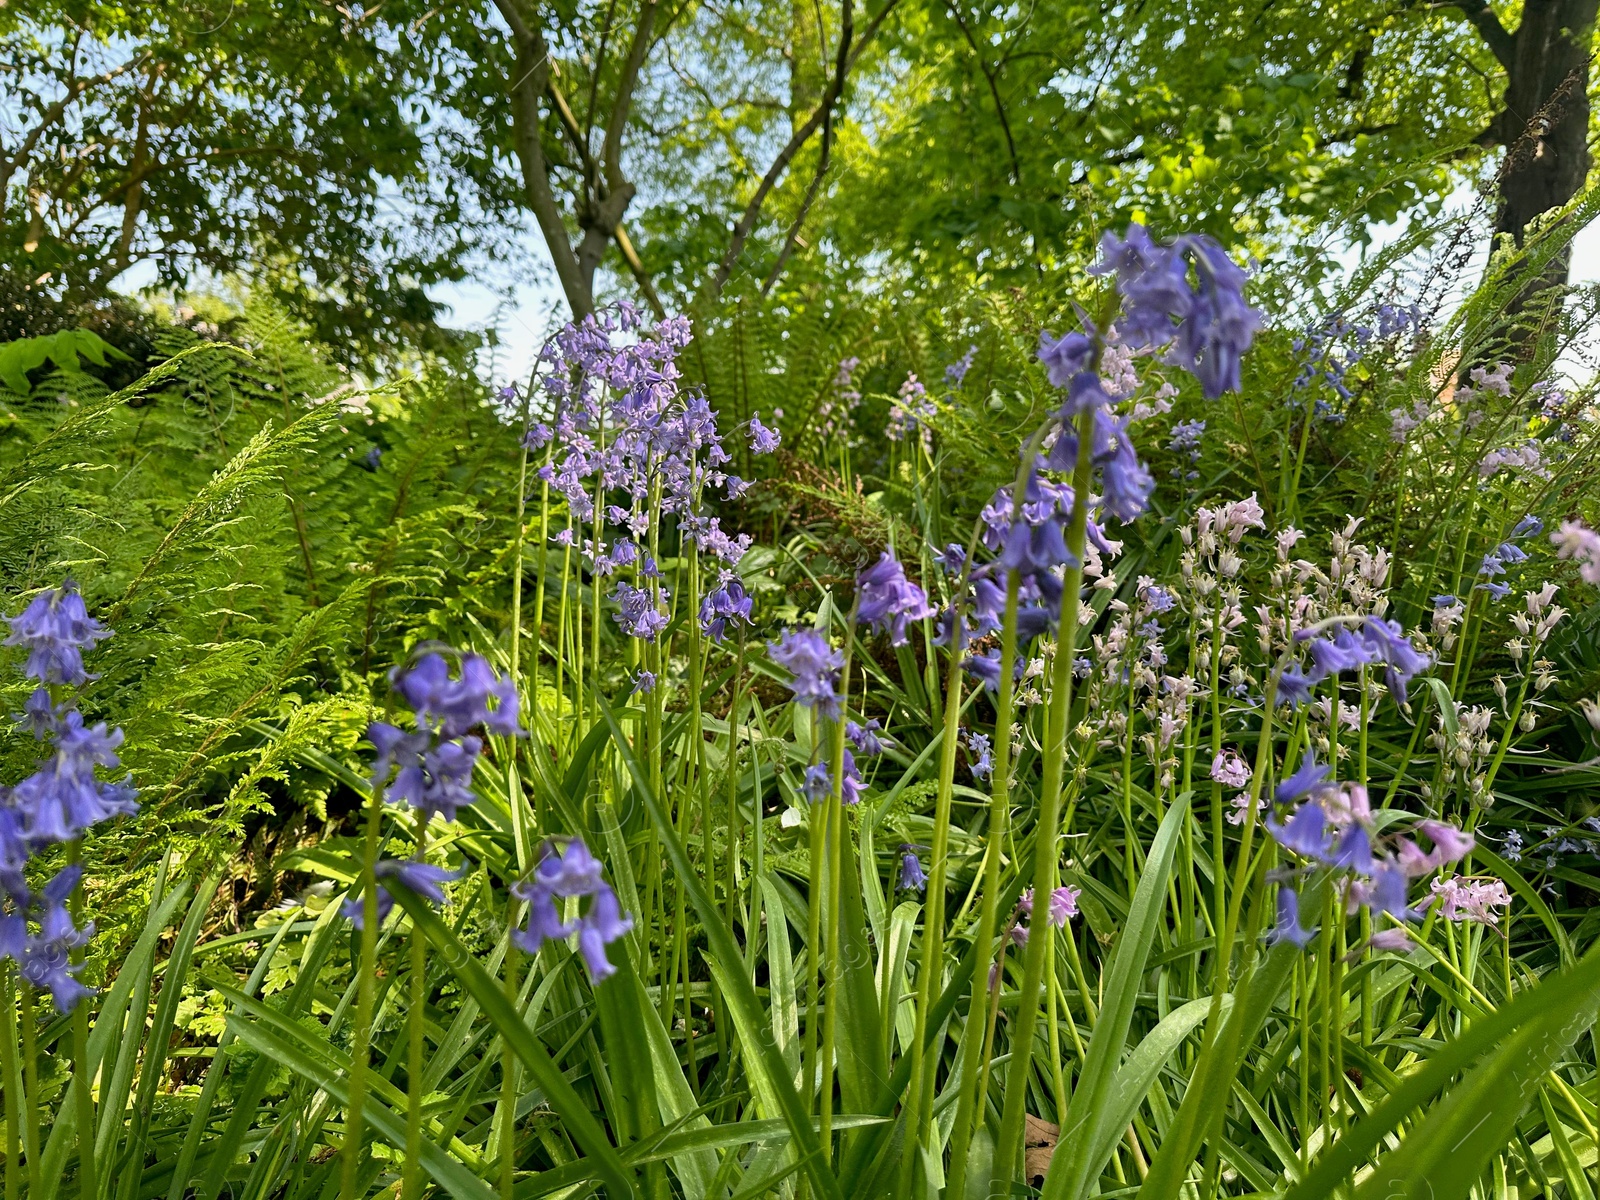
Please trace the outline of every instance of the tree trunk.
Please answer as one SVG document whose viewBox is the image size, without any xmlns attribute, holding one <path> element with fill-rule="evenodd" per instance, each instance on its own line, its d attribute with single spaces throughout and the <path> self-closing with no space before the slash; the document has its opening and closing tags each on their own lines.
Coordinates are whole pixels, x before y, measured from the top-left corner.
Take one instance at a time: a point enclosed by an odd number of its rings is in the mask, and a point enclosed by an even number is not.
<svg viewBox="0 0 1600 1200">
<path fill-rule="evenodd" d="M 1590 106 L 1588 94 L 1590 44 L 1599 0 L 1525 0 L 1521 22 L 1512 39 L 1504 108 L 1495 130 L 1507 153 L 1497 184 L 1496 235 L 1509 234 L 1520 248 L 1528 226 L 1540 216 L 1569 202 L 1584 187 L 1590 163 L 1587 141 Z M 1540 292 L 1566 283 L 1571 257 L 1567 248 L 1518 296 L 1508 315 L 1514 317 L 1529 306 Z"/>
</svg>

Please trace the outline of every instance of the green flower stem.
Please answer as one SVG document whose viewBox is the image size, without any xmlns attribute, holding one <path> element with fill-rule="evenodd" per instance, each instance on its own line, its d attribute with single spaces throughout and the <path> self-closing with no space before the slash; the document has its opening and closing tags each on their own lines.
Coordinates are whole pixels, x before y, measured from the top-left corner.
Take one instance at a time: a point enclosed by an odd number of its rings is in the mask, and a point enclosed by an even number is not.
<svg viewBox="0 0 1600 1200">
<path fill-rule="evenodd" d="M 349 1095 L 342 1152 L 340 1200 L 360 1200 L 360 1165 L 363 1147 L 363 1107 L 367 1085 L 368 1057 L 371 1041 L 376 986 L 378 915 L 375 869 L 378 854 L 383 801 L 381 788 L 373 787 L 368 800 L 360 875 L 362 898 L 363 927 L 359 933 L 356 1006 L 348 1087 Z"/>
<path fill-rule="evenodd" d="M 842 803 L 845 722 L 849 709 L 849 686 L 852 664 L 857 605 L 853 604 L 848 619 L 839 697 L 840 715 L 831 728 L 830 753 L 831 790 L 829 800 L 829 817 L 824 849 L 828 859 L 826 878 L 828 894 L 825 977 L 830 994 L 823 1016 L 820 1098 L 820 1140 L 825 1154 L 832 1154 L 833 1083 L 838 1003 L 833 991 L 841 984 L 841 957 L 840 916 L 843 894 L 844 843 L 849 834 Z"/>
<path fill-rule="evenodd" d="M 931 868 L 925 895 L 923 939 L 920 946 L 916 974 L 917 990 L 912 1047 L 912 1067 L 907 1091 L 906 1134 L 910 1146 L 920 1146 L 927 1115 L 930 1111 L 939 1055 L 934 1055 L 931 1065 L 924 1049 L 929 1014 L 942 983 L 944 910 L 948 871 L 948 840 L 953 793 L 953 781 L 962 707 L 962 684 L 959 647 L 952 644 L 947 671 L 940 762 L 930 854 Z M 901 1194 L 909 1195 L 918 1153 L 909 1148 L 901 1161 Z"/>
<path fill-rule="evenodd" d="M 414 924 L 408 942 L 410 973 L 409 1002 L 407 1012 L 408 1039 L 406 1141 L 401 1194 L 403 1200 L 420 1200 L 423 1185 L 421 1168 L 422 1120 L 424 1103 L 426 972 L 426 940 Z M 428 821 L 431 814 L 420 809 L 417 814 L 416 856 L 419 862 L 425 860 Z"/>
<path fill-rule="evenodd" d="M 1009 810 L 1010 761 L 1015 692 L 1013 676 L 1017 647 L 1017 614 L 1020 590 L 1020 573 L 1011 570 L 1007 576 L 1007 593 L 1002 626 L 1001 667 L 993 752 L 994 760 L 978 923 L 973 939 L 980 950 L 968 1012 L 969 1025 L 988 1008 L 991 989 L 985 964 L 995 962 L 993 946 L 1000 889 L 1000 874 Z M 948 1194 L 964 1198 L 969 1151 L 976 1123 L 983 1116 L 980 1102 L 988 1072 L 980 1069 L 980 1040 L 972 1035 L 963 1039 L 963 1057 L 957 1111 L 952 1131 Z M 952 679 L 958 678 L 960 649 L 952 647 Z"/>
<path fill-rule="evenodd" d="M 23 1103 L 25 1115 L 23 1127 L 24 1148 L 30 1197 L 42 1194 L 42 1179 L 40 1157 L 40 1122 L 38 1105 L 39 1087 L 38 1072 L 37 1025 L 31 988 L 24 984 L 20 987 L 19 1007 L 24 1081 Z"/>
<path fill-rule="evenodd" d="M 1034 1026 L 1037 1018 L 1048 936 L 1050 900 L 1057 875 L 1061 797 L 1073 687 L 1073 664 L 1077 643 L 1090 487 L 1093 411 L 1085 411 L 1077 420 L 1078 454 L 1073 475 L 1074 504 L 1067 534 L 1067 547 L 1072 559 L 1064 577 L 1058 644 L 1054 659 L 1043 756 L 1044 768 L 1038 817 L 1034 835 L 1033 902 L 1023 981 L 1019 995 L 1002 1119 L 994 1164 L 994 1185 L 1008 1191 L 1012 1180 L 1020 1177 L 1026 1096 L 1032 1068 Z"/>
<path fill-rule="evenodd" d="M 88 1015 L 89 1003 L 86 997 L 76 1005 L 71 1016 L 72 1044 L 72 1090 L 76 1111 L 80 1167 L 79 1192 L 82 1197 L 98 1197 L 98 1179 L 94 1145 L 96 1125 L 94 1100 L 91 1091 L 93 1070 L 90 1063 L 88 1047 L 89 1027 Z M 83 927 L 83 892 L 81 886 L 73 895 L 74 924 Z M 81 856 L 81 840 L 70 843 L 69 863 L 77 863 Z M 85 953 L 81 947 L 72 952 L 73 961 L 81 963 Z"/>
<path fill-rule="evenodd" d="M 0 1070 L 3 1074 L 3 1081 L 6 1129 L 5 1200 L 17 1200 L 20 1181 L 20 1145 L 22 1120 L 17 1053 L 16 983 L 13 965 L 8 962 L 0 966 Z"/>
</svg>

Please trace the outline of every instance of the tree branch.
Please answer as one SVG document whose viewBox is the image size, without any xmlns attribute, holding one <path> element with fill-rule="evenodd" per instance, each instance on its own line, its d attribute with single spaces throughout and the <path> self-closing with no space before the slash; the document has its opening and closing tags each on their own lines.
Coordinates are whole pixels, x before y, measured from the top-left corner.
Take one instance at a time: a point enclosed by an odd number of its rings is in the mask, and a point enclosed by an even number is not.
<svg viewBox="0 0 1600 1200">
<path fill-rule="evenodd" d="M 581 271 L 547 173 L 542 143 L 541 100 L 548 90 L 549 49 L 536 22 L 525 19 L 518 0 L 495 0 L 496 7 L 511 30 L 515 56 L 514 76 L 508 81 L 507 90 L 512 105 L 514 146 L 523 176 L 526 197 L 539 225 L 573 315 L 581 319 L 593 310 L 593 294 Z"/>
<path fill-rule="evenodd" d="M 727 250 L 709 286 L 713 297 L 721 294 L 768 198 L 799 151 L 830 115 L 842 92 L 845 77 L 899 0 L 889 0 L 869 23 L 858 43 L 850 44 L 853 33 L 852 0 L 843 0 L 843 15 L 839 61 L 844 64 L 844 72 L 836 73 L 816 108 L 803 124 L 796 129 L 765 174 L 734 228 Z"/>
<path fill-rule="evenodd" d="M 1016 144 L 998 88 L 995 76 L 990 70 L 968 26 L 958 0 L 950 0 L 948 7 L 968 44 L 988 85 L 1007 147 L 1010 160 L 1013 186 L 1021 186 L 1021 168 Z"/>
<path fill-rule="evenodd" d="M 1443 0 L 1430 6 L 1456 9 L 1476 28 L 1487 47 L 1502 66 L 1509 71 L 1513 65 L 1515 42 L 1514 36 L 1506 30 L 1485 0 Z"/>
</svg>

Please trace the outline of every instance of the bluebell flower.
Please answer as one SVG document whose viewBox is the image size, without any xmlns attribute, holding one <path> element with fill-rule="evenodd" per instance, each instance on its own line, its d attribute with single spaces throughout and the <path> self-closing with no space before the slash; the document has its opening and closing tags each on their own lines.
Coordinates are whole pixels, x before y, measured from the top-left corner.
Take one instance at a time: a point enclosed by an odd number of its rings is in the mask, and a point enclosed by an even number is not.
<svg viewBox="0 0 1600 1200">
<path fill-rule="evenodd" d="M 1134 346 L 1174 344 L 1171 359 L 1195 375 L 1210 400 L 1240 387 L 1240 361 L 1260 325 L 1259 315 L 1245 303 L 1241 292 L 1247 276 L 1214 240 L 1204 235 L 1188 235 L 1167 246 L 1153 242 L 1144 226 L 1132 224 L 1124 240 L 1107 233 L 1102 240 L 1102 261 L 1090 270 L 1094 275 L 1115 272 L 1124 307 L 1117 326 L 1125 342 Z M 1198 285 L 1189 282 L 1191 259 Z"/>
<path fill-rule="evenodd" d="M 1387 913 L 1402 921 L 1416 921 L 1422 916 L 1422 910 L 1407 907 L 1407 875 L 1397 866 L 1387 863 L 1377 867 L 1373 872 L 1370 887 L 1366 889 L 1366 904 L 1375 913 Z"/>
<path fill-rule="evenodd" d="M 1277 683 L 1276 696 L 1278 703 L 1286 703 L 1292 706 L 1297 706 L 1310 700 L 1313 681 L 1304 674 L 1298 666 L 1292 664 L 1282 671 Z"/>
<path fill-rule="evenodd" d="M 1535 536 L 1542 532 L 1544 527 L 1542 520 L 1536 516 L 1529 514 L 1521 519 L 1511 531 L 1510 537 L 1517 538 L 1531 535 Z"/>
<path fill-rule="evenodd" d="M 891 645 L 900 646 L 907 644 L 907 626 L 909 621 L 920 621 L 932 616 L 933 611 L 922 588 L 906 578 L 903 567 L 890 552 L 885 551 L 878 562 L 858 575 L 857 620 L 879 632 L 889 632 Z"/>
<path fill-rule="evenodd" d="M 749 443 L 752 452 L 759 455 L 768 454 L 777 450 L 781 443 L 781 434 L 776 430 L 762 425 L 758 412 L 752 416 L 748 425 Z"/>
<path fill-rule="evenodd" d="M 1483 556 L 1480 567 L 1479 574 L 1483 576 L 1491 577 L 1504 574 L 1504 562 L 1496 552 L 1491 551 Z"/>
<path fill-rule="evenodd" d="M 579 950 L 593 982 L 598 983 L 616 971 L 607 959 L 605 947 L 633 928 L 632 917 L 622 913 L 614 891 L 604 882 L 600 865 L 581 839 L 573 838 L 561 849 L 548 842 L 531 877 L 512 886 L 512 895 L 528 904 L 527 926 L 512 933 L 513 941 L 527 953 L 536 954 L 546 940 L 562 941 L 576 932 L 579 936 Z M 575 923 L 562 923 L 555 908 L 555 898 L 591 897 L 589 908 Z"/>
<path fill-rule="evenodd" d="M 1385 668 L 1385 684 L 1401 705 L 1407 703 L 1407 685 L 1415 675 L 1427 669 L 1432 661 L 1429 656 L 1417 650 L 1404 634 L 1398 622 L 1370 615 L 1362 624 L 1361 637 L 1371 654 L 1373 663 L 1382 663 Z"/>
<path fill-rule="evenodd" d="M 1370 839 L 1365 829 L 1358 823 L 1349 826 L 1340 837 L 1330 859 L 1330 865 L 1338 869 L 1352 870 L 1364 874 L 1370 874 L 1374 868 Z"/>
<path fill-rule="evenodd" d="M 461 656 L 459 675 L 453 679 L 444 656 L 430 651 L 409 668 L 397 668 L 390 674 L 393 688 L 416 713 L 420 721 L 437 726 L 442 737 L 455 738 L 482 724 L 491 732 L 511 736 L 521 732 L 518 722 L 519 699 L 512 679 L 498 675 L 483 657 L 472 653 Z"/>
<path fill-rule="evenodd" d="M 634 675 L 631 694 L 647 694 L 653 692 L 657 684 L 657 678 L 655 674 L 647 670 L 641 669 Z"/>
<path fill-rule="evenodd" d="M 1453 594 L 1440 594 L 1432 597 L 1432 602 L 1435 607 L 1450 607 L 1460 603 L 1458 597 Z"/>
<path fill-rule="evenodd" d="M 1494 601 L 1502 600 L 1511 593 L 1510 585 L 1493 582 L 1477 584 L 1475 590 L 1481 590 L 1487 592 Z"/>
<path fill-rule="evenodd" d="M 1371 648 L 1346 628 L 1340 628 L 1333 638 L 1317 638 L 1310 641 L 1307 648 L 1312 661 L 1312 669 L 1308 674 L 1308 679 L 1315 682 L 1346 671 L 1354 670 L 1373 661 L 1374 657 Z"/>
<path fill-rule="evenodd" d="M 926 890 L 927 878 L 914 846 L 905 844 L 900 847 L 901 861 L 899 880 L 899 887 L 904 890 Z"/>
<path fill-rule="evenodd" d="M 1277 921 L 1268 938 L 1271 943 L 1286 942 L 1303 949 L 1317 934 L 1317 928 L 1305 929 L 1300 922 L 1299 894 L 1287 885 L 1280 885 L 1277 898 Z"/>
<path fill-rule="evenodd" d="M 22 673 L 28 677 L 46 683 L 78 685 L 97 677 L 88 675 L 83 668 L 82 653 L 110 635 L 110 631 L 89 615 L 82 597 L 74 583 L 68 579 L 60 589 L 50 589 L 38 594 L 18 616 L 7 618 L 11 631 L 3 645 L 24 647 L 30 652 Z"/>
<path fill-rule="evenodd" d="M 841 803 L 845 805 L 855 805 L 859 803 L 864 793 L 864 785 L 851 750 L 847 747 L 843 752 L 843 764 L 841 778 Z"/>
<path fill-rule="evenodd" d="M 1528 554 L 1509 540 L 1501 543 L 1494 552 L 1500 560 L 1507 564 L 1519 563 L 1527 560 Z"/>
<path fill-rule="evenodd" d="M 947 382 L 954 388 L 960 388 L 974 361 L 979 348 L 973 343 L 968 348 L 962 358 L 946 366 L 945 371 Z"/>
<path fill-rule="evenodd" d="M 1076 376 L 1085 370 L 1093 359 L 1094 345 L 1092 339 L 1083 333 L 1074 331 L 1068 333 L 1057 339 L 1048 333 L 1041 333 L 1039 350 L 1036 357 L 1045 365 L 1047 376 L 1052 385 L 1062 388 L 1068 387 Z"/>
<path fill-rule="evenodd" d="M 608 960 L 606 947 L 623 936 L 634 927 L 632 917 L 622 912 L 614 890 L 602 883 L 594 893 L 588 909 L 579 920 L 577 926 L 578 948 L 592 982 L 598 983 L 616 973 L 616 967 Z"/>
<path fill-rule="evenodd" d="M 618 611 L 612 614 L 614 619 L 628 636 L 634 637 L 653 642 L 669 623 L 668 615 L 660 609 L 658 601 L 648 588 L 637 588 L 619 579 L 610 597 L 618 606 Z"/>
<path fill-rule="evenodd" d="M 949 543 L 934 557 L 948 576 L 959 576 L 966 564 L 967 555 L 964 547 L 956 543 Z"/>
<path fill-rule="evenodd" d="M 530 883 L 524 882 L 513 885 L 511 891 L 516 898 L 525 902 L 528 906 L 525 926 L 514 931 L 511 936 L 519 948 L 530 955 L 537 954 L 545 941 L 563 941 L 576 931 L 576 924 L 566 924 L 561 921 L 555 907 L 554 894 L 549 890 Z"/>
<path fill-rule="evenodd" d="M 32 847 L 72 841 L 97 822 L 137 811 L 136 790 L 126 783 L 106 783 L 95 778 L 95 767 L 115 768 L 120 762 L 115 752 L 123 737 L 121 729 L 108 730 L 103 722 L 87 728 L 77 710 L 67 711 L 56 734 L 55 752 L 39 766 L 38 770 L 12 788 L 11 801 L 21 819 L 23 835 Z"/>
<path fill-rule="evenodd" d="M 788 685 L 794 695 L 795 704 L 816 709 L 822 715 L 830 719 L 838 719 L 839 704 L 836 692 L 837 674 L 844 661 L 842 653 L 829 647 L 825 638 L 815 630 L 797 629 L 786 632 L 778 643 L 768 643 L 768 653 L 773 662 L 791 672 L 792 678 Z"/>
<path fill-rule="evenodd" d="M 878 755 L 884 752 L 885 744 L 881 732 L 881 724 L 878 718 L 870 718 L 864 725 L 851 720 L 846 723 L 846 735 L 857 752 L 866 755 Z"/>
<path fill-rule="evenodd" d="M 973 758 L 969 768 L 974 779 L 987 780 L 992 776 L 993 770 L 992 745 L 989 736 L 974 731 L 966 734 L 967 747 Z"/>
<path fill-rule="evenodd" d="M 746 592 L 741 580 L 735 575 L 731 575 L 717 588 L 702 598 L 699 615 L 703 631 L 712 641 L 720 643 L 724 639 L 726 623 L 730 621 L 751 625 L 753 600 Z"/>
<path fill-rule="evenodd" d="M 964 670 L 981 680 L 986 688 L 991 691 L 997 691 L 999 686 L 1001 667 L 1000 651 L 991 650 L 981 655 L 972 655 L 963 660 L 962 666 Z M 1022 657 L 1018 656 L 1014 660 L 1014 680 L 1020 680 L 1023 669 Z"/>
<path fill-rule="evenodd" d="M 25 702 L 21 713 L 13 714 L 13 719 L 32 732 L 37 741 L 59 732 L 62 717 L 69 707 L 65 704 L 56 705 L 47 686 L 40 686 L 33 691 Z"/>
<path fill-rule="evenodd" d="M 1265 822 L 1267 830 L 1280 845 L 1304 857 L 1324 862 L 1328 859 L 1329 832 L 1327 828 L 1326 815 L 1321 807 L 1315 803 L 1306 803 L 1299 806 L 1285 823 L 1280 824 L 1269 815 Z"/>
<path fill-rule="evenodd" d="M 1303 755 L 1300 766 L 1294 773 L 1283 778 L 1276 788 L 1275 798 L 1278 803 L 1286 803 L 1295 801 L 1326 788 L 1331 768 L 1327 765 L 1317 763 L 1314 751 L 1308 748 Z"/>
<path fill-rule="evenodd" d="M 831 774 L 826 763 L 818 762 L 805 767 L 801 791 L 806 800 L 813 804 L 820 803 L 831 794 L 832 787 Z"/>
<path fill-rule="evenodd" d="M 1127 431 L 1130 419 L 1124 417 L 1117 427 L 1116 450 L 1100 464 L 1102 468 L 1102 509 L 1127 524 L 1144 511 L 1154 488 L 1154 479 L 1137 456 Z"/>
<path fill-rule="evenodd" d="M 463 877 L 467 869 L 465 865 L 454 871 L 414 860 L 382 859 L 375 864 L 374 873 L 376 880 L 377 919 L 380 926 L 393 908 L 393 898 L 383 881 L 393 879 L 434 905 L 444 904 L 445 897 L 440 884 L 458 880 Z M 351 897 L 344 902 L 340 912 L 357 930 L 364 929 L 364 905 L 361 897 Z"/>
</svg>

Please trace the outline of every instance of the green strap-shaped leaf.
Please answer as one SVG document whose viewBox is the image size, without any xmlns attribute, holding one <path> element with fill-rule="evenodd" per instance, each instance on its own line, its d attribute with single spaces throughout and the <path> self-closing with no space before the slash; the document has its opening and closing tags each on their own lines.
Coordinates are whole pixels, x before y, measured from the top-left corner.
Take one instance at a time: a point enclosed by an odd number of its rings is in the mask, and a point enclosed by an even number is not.
<svg viewBox="0 0 1600 1200">
<path fill-rule="evenodd" d="M 1497 1048 L 1434 1105 L 1426 1119 L 1409 1130 L 1399 1147 L 1386 1154 L 1356 1193 L 1357 1200 L 1388 1200 L 1401 1197 L 1436 1200 L 1465 1197 L 1474 1189 L 1491 1157 L 1512 1137 L 1518 1120 L 1540 1090 L 1545 1075 L 1592 1022 L 1600 1005 L 1600 956 L 1585 956 L 1589 972 L 1574 971 L 1560 981 L 1576 985 L 1557 989 L 1548 982 L 1524 994 L 1502 1012 L 1520 1009 L 1511 1036 L 1497 1041 Z"/>
<path fill-rule="evenodd" d="M 721 981 L 734 1019 L 749 1031 L 766 1031 L 765 1016 L 744 969 L 742 957 L 722 920 L 722 916 L 696 876 L 686 852 L 621 729 L 607 700 L 599 695 L 599 707 L 612 732 L 616 747 L 634 780 L 677 876 L 676 882 L 685 890 L 701 921 L 712 957 L 725 966 Z M 773 1043 L 759 1034 L 744 1039 L 747 1068 L 763 1075 L 797 1144 L 798 1153 L 806 1160 L 806 1170 L 818 1192 L 832 1200 L 843 1200 L 843 1194 L 830 1168 L 810 1119 Z"/>
<path fill-rule="evenodd" d="M 578 1095 L 505 994 L 502 984 L 484 969 L 424 899 L 402 886 L 390 885 L 389 890 L 425 938 L 440 954 L 447 967 L 478 1004 L 495 1028 L 544 1091 L 552 1109 L 559 1114 L 568 1132 L 594 1163 L 597 1172 L 614 1198 L 634 1196 L 632 1177 L 586 1104 Z"/>
<path fill-rule="evenodd" d="M 1054 1154 L 1043 1191 L 1044 1200 L 1080 1200 L 1104 1163 L 1090 1160 L 1101 1145 L 1113 1145 L 1125 1123 L 1113 1124 L 1119 1107 L 1110 1102 L 1154 934 L 1166 900 L 1166 886 L 1190 803 L 1191 792 L 1183 794 L 1169 807 L 1157 832 L 1126 921 L 1118 937 L 1098 1019 L 1058 1144 L 1066 1150 Z"/>
<path fill-rule="evenodd" d="M 348 1080 L 339 1072 L 293 1045 L 254 1021 L 230 1018 L 230 1026 L 240 1041 L 315 1083 L 342 1107 L 348 1107 Z M 420 1155 L 421 1165 L 440 1186 L 457 1200 L 494 1200 L 496 1193 L 464 1165 L 428 1140 L 423 1138 Z M 363 1103 L 363 1119 L 398 1148 L 406 1144 L 405 1118 L 373 1096 L 368 1094 Z"/>
<path fill-rule="evenodd" d="M 1107 1118 L 1097 1123 L 1089 1157 L 1088 1179 L 1096 1179 L 1105 1168 L 1118 1142 L 1154 1086 L 1164 1066 L 1194 1029 L 1205 1020 L 1212 1003 L 1208 996 L 1187 1003 L 1172 1012 L 1142 1039 L 1117 1073 L 1106 1099 Z M 1232 995 L 1225 995 L 1222 1001 L 1224 1019 L 1232 1007 Z"/>
<path fill-rule="evenodd" d="M 1580 1029 L 1600 1002 L 1600 950 L 1592 950 L 1573 970 L 1548 977 L 1539 986 L 1519 994 L 1510 1004 L 1472 1023 L 1462 1035 L 1434 1050 L 1425 1063 L 1403 1081 L 1371 1115 L 1355 1124 L 1285 1196 L 1283 1200 L 1321 1200 L 1364 1165 L 1389 1134 L 1478 1057 L 1494 1052 L 1422 1125 L 1409 1131 L 1399 1149 L 1387 1155 L 1381 1168 L 1387 1178 L 1423 1179 L 1409 1162 L 1426 1153 L 1425 1139 L 1444 1136 L 1451 1155 L 1469 1159 L 1482 1146 L 1484 1161 L 1509 1135 L 1509 1129 L 1493 1144 L 1485 1146 L 1503 1121 L 1514 1121 L 1526 1104 L 1515 1102 L 1511 1092 L 1525 1076 L 1536 1085 L 1551 1063 L 1572 1040 L 1565 1031 Z M 1475 1093 L 1480 1103 L 1472 1121 L 1459 1128 L 1440 1130 L 1438 1125 L 1464 1109 Z M 1474 1078 L 1493 1081 L 1488 1089 L 1474 1092 L 1469 1087 Z M 1403 1186 L 1395 1195 L 1408 1195 Z M 1457 1144 L 1467 1135 L 1468 1145 Z"/>
</svg>

